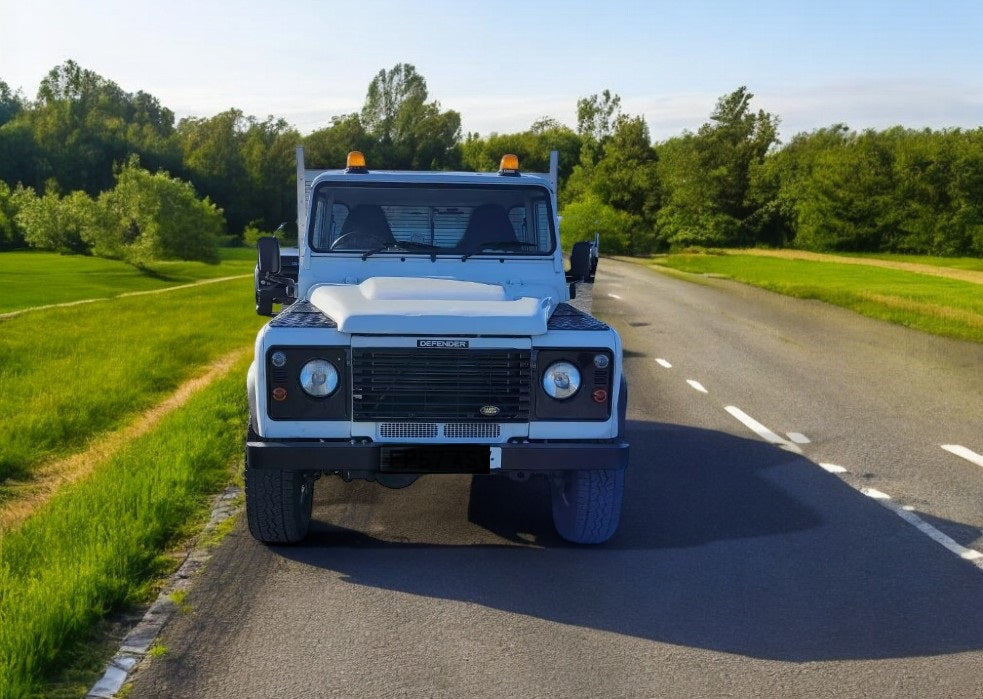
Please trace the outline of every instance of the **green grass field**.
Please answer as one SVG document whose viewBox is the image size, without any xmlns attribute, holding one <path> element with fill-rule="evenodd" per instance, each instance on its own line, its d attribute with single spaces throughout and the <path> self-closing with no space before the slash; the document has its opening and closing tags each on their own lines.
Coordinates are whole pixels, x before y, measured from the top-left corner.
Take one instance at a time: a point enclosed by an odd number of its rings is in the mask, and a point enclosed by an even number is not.
<svg viewBox="0 0 983 699">
<path fill-rule="evenodd" d="M 215 266 L 180 262 L 160 263 L 149 276 L 127 265 L 90 258 L 34 253 L 0 253 L 0 295 L 7 310 L 96 298 L 107 299 L 81 305 L 41 309 L 0 319 L 0 507 L 18 505 L 31 496 L 38 466 L 99 444 L 79 481 L 58 487 L 53 496 L 31 501 L 26 519 L 0 530 L 0 697 L 82 696 L 105 660 L 97 627 L 107 614 L 146 596 L 155 580 L 175 565 L 165 551 L 197 527 L 207 508 L 208 497 L 233 479 L 238 469 L 247 411 L 243 389 L 250 347 L 264 319 L 255 315 L 251 274 L 254 250 L 224 250 L 225 261 Z M 169 397 L 185 380 L 202 374 L 210 364 L 237 351 L 246 355 L 235 366 L 138 437 L 103 448 L 111 432 L 132 423 L 138 415 Z M 155 294 L 128 296 L 122 294 L 233 276 L 239 278 Z"/>
<path fill-rule="evenodd" d="M 959 269 L 975 271 L 983 271 L 983 258 L 961 257 L 945 257 L 882 253 L 839 253 L 845 257 L 889 261 L 919 264 L 955 269 Z"/>
<path fill-rule="evenodd" d="M 651 265 L 693 274 L 721 276 L 795 297 L 816 299 L 853 310 L 862 314 L 938 335 L 983 343 L 983 285 L 965 281 L 895 269 L 856 264 L 759 256 L 728 250 L 724 253 L 692 253 L 674 254 L 653 259 Z M 935 258 L 911 256 L 894 256 L 896 261 L 932 265 Z M 954 269 L 975 270 L 979 267 L 967 259 L 946 266 Z M 887 260 L 886 256 L 874 256 L 874 260 Z"/>
<path fill-rule="evenodd" d="M 59 689 L 61 695 L 83 696 L 106 659 L 95 659 L 80 646 L 91 642 L 90 628 L 115 608 L 146 599 L 149 582 L 175 565 L 163 553 L 188 531 L 188 523 L 206 518 L 210 495 L 231 481 L 238 468 L 247 410 L 242 380 L 249 360 L 245 359 L 212 385 L 193 397 L 184 408 L 169 415 L 154 429 L 96 465 L 88 479 L 61 492 L 17 529 L 0 535 L 0 698 L 51 696 L 51 687 L 45 683 L 62 663 L 86 656 L 87 670 L 71 674 L 79 686 Z"/>
<path fill-rule="evenodd" d="M 252 274 L 256 253 L 252 248 L 220 248 L 221 264 L 213 265 L 197 262 L 173 261 L 156 262 L 141 270 L 122 262 L 87 256 L 67 255 L 37 251 L 0 253 L 0 314 L 36 306 L 64 303 L 88 299 L 114 297 L 124 293 L 139 291 L 149 291 L 219 277 Z"/>
<path fill-rule="evenodd" d="M 249 346 L 263 321 L 254 311 L 252 278 L 231 280 L 159 294 L 123 298 L 78 306 L 54 308 L 0 320 L 3 337 L 0 353 L 0 449 L 0 502 L 5 478 L 26 478 L 37 463 L 79 449 L 103 432 L 121 426 L 138 412 L 152 405 L 212 361 L 237 348 Z"/>
</svg>

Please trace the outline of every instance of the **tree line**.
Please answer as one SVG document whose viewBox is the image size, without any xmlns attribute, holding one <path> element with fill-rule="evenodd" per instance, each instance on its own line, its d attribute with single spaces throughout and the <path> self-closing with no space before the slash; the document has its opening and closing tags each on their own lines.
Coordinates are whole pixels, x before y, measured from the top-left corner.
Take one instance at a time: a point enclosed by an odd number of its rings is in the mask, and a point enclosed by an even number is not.
<svg viewBox="0 0 983 699">
<path fill-rule="evenodd" d="M 31 246 L 139 261 L 156 257 L 214 259 L 217 241 L 252 239 L 290 217 L 295 201 L 294 146 L 304 145 L 310 167 L 341 167 L 348 150 L 363 150 L 374 169 L 496 170 L 502 153 L 517 153 L 524 171 L 547 171 L 550 150 L 558 150 L 562 233 L 567 242 L 600 234 L 605 251 L 636 255 L 694 246 L 773 246 L 825 251 L 872 251 L 983 256 L 983 129 L 912 130 L 901 127 L 856 132 L 841 124 L 795 135 L 786 145 L 778 142 L 779 117 L 752 107 L 753 95 L 744 86 L 719 99 L 704 125 L 661 142 L 653 142 L 644 118 L 622 112 L 620 96 L 607 91 L 578 99 L 576 129 L 545 116 L 518 133 L 462 134 L 460 114 L 431 99 L 423 76 L 407 63 L 379 72 L 370 82 L 361 111 L 333 117 L 326 126 L 304 136 L 281 118 L 260 120 L 234 108 L 211 117 L 180 119 L 147 92 L 128 93 L 109 80 L 70 61 L 49 71 L 32 101 L 0 82 L 0 249 Z"/>
</svg>

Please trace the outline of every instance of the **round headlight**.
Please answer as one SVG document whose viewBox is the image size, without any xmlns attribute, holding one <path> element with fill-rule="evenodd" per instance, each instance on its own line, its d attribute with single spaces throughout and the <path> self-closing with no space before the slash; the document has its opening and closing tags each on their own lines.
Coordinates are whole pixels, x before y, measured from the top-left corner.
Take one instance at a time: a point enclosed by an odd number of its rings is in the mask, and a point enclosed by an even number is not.
<svg viewBox="0 0 983 699">
<path fill-rule="evenodd" d="M 543 389 L 550 397 L 561 400 L 571 397 L 578 391 L 581 381 L 580 371 L 572 364 L 565 361 L 555 363 L 548 367 L 543 376 Z"/>
<path fill-rule="evenodd" d="M 333 364 L 325 360 L 315 359 L 306 363 L 301 369 L 299 378 L 301 386 L 308 395 L 315 397 L 325 397 L 331 395 L 339 385 L 339 373 Z"/>
</svg>

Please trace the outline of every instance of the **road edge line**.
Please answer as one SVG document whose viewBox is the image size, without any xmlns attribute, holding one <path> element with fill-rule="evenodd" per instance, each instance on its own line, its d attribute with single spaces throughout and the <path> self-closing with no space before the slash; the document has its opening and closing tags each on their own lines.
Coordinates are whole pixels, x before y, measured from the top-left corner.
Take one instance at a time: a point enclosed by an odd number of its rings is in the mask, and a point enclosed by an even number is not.
<svg viewBox="0 0 983 699">
<path fill-rule="evenodd" d="M 239 485 L 230 485 L 214 497 L 210 519 L 197 538 L 195 546 L 186 556 L 180 567 L 172 574 L 154 602 L 149 607 L 140 620 L 121 641 L 118 650 L 106 665 L 103 674 L 85 695 L 86 699 L 113 699 L 149 654 L 164 627 L 180 608 L 172 596 L 177 592 L 187 590 L 192 586 L 193 580 L 211 558 L 215 549 L 215 545 L 202 545 L 219 526 L 240 512 L 242 489 Z"/>
</svg>

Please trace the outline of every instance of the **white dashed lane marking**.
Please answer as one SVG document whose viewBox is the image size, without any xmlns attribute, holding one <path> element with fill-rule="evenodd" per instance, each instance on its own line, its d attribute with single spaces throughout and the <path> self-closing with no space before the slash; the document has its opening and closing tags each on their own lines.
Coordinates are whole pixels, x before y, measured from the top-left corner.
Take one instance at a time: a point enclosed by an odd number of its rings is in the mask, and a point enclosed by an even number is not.
<svg viewBox="0 0 983 699">
<path fill-rule="evenodd" d="M 622 298 L 621 296 L 616 294 L 611 293 L 607 293 L 608 297 L 618 300 L 621 300 Z"/>
<path fill-rule="evenodd" d="M 983 456 L 963 446 L 951 444 L 945 444 L 940 446 L 941 448 L 953 454 L 969 461 L 983 468 Z"/>
<path fill-rule="evenodd" d="M 926 522 L 913 512 L 911 508 L 903 506 L 893 501 L 889 495 L 872 488 L 862 488 L 860 492 L 876 500 L 882 505 L 892 511 L 907 522 L 942 546 L 964 559 L 971 562 L 983 571 L 983 553 L 963 546 L 941 531 Z"/>
<path fill-rule="evenodd" d="M 914 512 L 914 508 L 896 503 L 888 494 L 873 488 L 859 488 L 860 492 L 893 512 L 937 543 L 983 570 L 983 553 L 963 546 L 941 531 L 926 522 Z M 811 440 L 804 434 L 796 432 L 786 432 L 787 439 L 782 437 L 735 406 L 724 406 L 727 412 L 761 438 L 770 443 L 796 453 L 803 453 L 798 445 L 810 444 Z M 961 445 L 945 444 L 941 448 L 961 458 L 983 467 L 983 456 Z M 828 473 L 840 475 L 849 473 L 848 469 L 840 465 L 826 462 L 817 464 Z M 687 384 L 700 393 L 708 393 L 707 389 L 697 380 L 686 379 Z M 672 369 L 672 364 L 664 358 L 655 358 L 656 363 L 667 369 Z M 613 294 L 608 294 L 613 298 L 621 298 Z"/>
<path fill-rule="evenodd" d="M 801 449 L 795 444 L 781 437 L 771 430 L 735 406 L 726 406 L 725 410 L 752 431 L 767 442 L 777 445 L 794 452 L 801 453 Z"/>
</svg>

